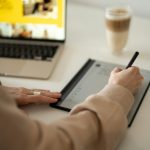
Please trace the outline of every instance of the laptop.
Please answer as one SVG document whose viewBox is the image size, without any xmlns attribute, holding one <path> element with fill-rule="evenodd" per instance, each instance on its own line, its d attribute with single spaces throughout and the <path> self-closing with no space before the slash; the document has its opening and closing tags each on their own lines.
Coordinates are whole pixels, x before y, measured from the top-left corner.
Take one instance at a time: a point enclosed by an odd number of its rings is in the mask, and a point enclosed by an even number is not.
<svg viewBox="0 0 150 150">
<path fill-rule="evenodd" d="M 12 76 L 19 77 L 34 78 L 45 79 L 49 78 L 58 61 L 58 60 L 63 49 L 66 38 L 66 0 L 15 0 L 11 1 L 5 0 L 7 1 L 0 1 L 0 76 Z"/>
</svg>

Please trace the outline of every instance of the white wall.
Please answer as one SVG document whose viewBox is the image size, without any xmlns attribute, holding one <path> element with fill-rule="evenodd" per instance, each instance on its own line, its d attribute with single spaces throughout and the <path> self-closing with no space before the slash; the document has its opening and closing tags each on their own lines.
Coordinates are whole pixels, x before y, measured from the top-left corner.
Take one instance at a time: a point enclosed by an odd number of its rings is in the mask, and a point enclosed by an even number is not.
<svg viewBox="0 0 150 150">
<path fill-rule="evenodd" d="M 86 5 L 95 5 L 95 6 L 104 8 L 109 5 L 113 3 L 120 2 L 124 2 L 129 4 L 133 10 L 134 14 L 140 16 L 146 17 L 150 17 L 150 0 L 73 0 L 71 1 L 79 2 Z"/>
</svg>

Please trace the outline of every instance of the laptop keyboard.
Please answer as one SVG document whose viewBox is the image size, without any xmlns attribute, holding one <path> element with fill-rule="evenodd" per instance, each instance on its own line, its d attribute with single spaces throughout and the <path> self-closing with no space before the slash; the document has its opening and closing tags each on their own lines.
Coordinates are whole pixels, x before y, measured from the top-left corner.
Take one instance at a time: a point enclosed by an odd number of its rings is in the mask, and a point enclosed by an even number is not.
<svg viewBox="0 0 150 150">
<path fill-rule="evenodd" d="M 1 43 L 0 46 L 0 57 L 7 58 L 25 59 L 44 60 L 50 61 L 55 55 L 57 51 L 58 47 L 59 46 L 54 46 L 34 45 L 12 44 L 5 43 Z"/>
</svg>

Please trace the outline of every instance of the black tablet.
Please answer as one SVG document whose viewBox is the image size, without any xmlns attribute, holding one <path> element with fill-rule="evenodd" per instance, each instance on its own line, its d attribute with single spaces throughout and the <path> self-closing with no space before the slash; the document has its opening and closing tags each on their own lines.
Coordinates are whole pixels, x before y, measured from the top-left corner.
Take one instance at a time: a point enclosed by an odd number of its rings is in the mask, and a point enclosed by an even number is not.
<svg viewBox="0 0 150 150">
<path fill-rule="evenodd" d="M 80 103 L 85 100 L 87 96 L 91 95 L 91 94 L 99 92 L 107 83 L 110 75 L 110 72 L 117 66 L 122 68 L 126 68 L 125 67 L 117 64 L 109 63 L 95 60 L 89 59 L 84 65 L 72 79 L 61 92 L 62 94 L 62 96 L 60 100 L 56 103 L 51 105 L 53 107 L 67 111 L 70 111 L 75 105 Z M 138 110 L 150 85 L 150 71 L 146 70 L 141 70 L 141 72 L 144 77 L 144 81 L 142 85 L 138 91 L 135 96 L 135 102 L 131 110 L 128 115 L 129 126 L 131 126 L 131 125 Z"/>
</svg>

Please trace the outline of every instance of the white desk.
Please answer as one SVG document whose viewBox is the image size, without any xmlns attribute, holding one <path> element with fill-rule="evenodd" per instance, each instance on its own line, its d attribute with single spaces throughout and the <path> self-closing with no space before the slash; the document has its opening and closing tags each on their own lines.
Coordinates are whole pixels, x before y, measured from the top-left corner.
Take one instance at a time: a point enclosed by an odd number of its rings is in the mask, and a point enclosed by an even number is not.
<svg viewBox="0 0 150 150">
<path fill-rule="evenodd" d="M 65 45 L 65 49 L 55 70 L 53 74 L 49 80 L 37 80 L 25 79 L 17 78 L 1 77 L 2 83 L 11 86 L 21 86 L 31 88 L 37 88 L 50 89 L 56 91 L 60 91 L 73 76 L 78 70 L 85 62 L 88 58 L 92 58 L 105 61 L 123 64 L 126 65 L 136 49 L 140 52 L 140 54 L 135 64 L 142 68 L 150 70 L 150 21 L 143 18 L 133 17 L 130 33 L 129 41 L 125 50 L 122 55 L 118 56 L 112 55 L 106 45 L 104 22 L 104 13 L 102 9 L 98 6 L 91 5 L 86 5 L 82 3 L 76 2 L 72 2 L 68 1 L 68 14 L 67 41 Z M 150 150 L 150 141 L 149 143 L 150 135 L 150 116 L 149 118 L 150 110 L 150 90 L 149 90 L 143 102 L 133 123 L 130 129 L 128 129 L 125 137 L 118 149 L 121 150 Z M 58 110 L 51 108 L 47 105 L 37 105 L 35 106 L 27 106 L 25 109 L 31 118 L 39 120 L 47 123 L 64 117 L 68 114 L 66 112 Z"/>
</svg>

